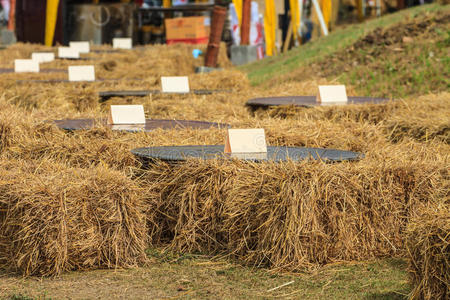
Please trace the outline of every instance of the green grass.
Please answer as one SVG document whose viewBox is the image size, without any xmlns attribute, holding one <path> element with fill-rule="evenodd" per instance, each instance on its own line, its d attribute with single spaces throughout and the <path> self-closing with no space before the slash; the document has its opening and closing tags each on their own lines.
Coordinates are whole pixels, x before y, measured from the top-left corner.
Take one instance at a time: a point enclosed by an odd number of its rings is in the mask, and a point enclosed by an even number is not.
<svg viewBox="0 0 450 300">
<path fill-rule="evenodd" d="M 364 59 L 364 62 L 346 72 L 339 74 L 339 81 L 354 87 L 357 92 L 361 95 L 369 95 L 377 97 L 392 97 L 396 98 L 400 97 L 415 96 L 431 93 L 437 93 L 450 90 L 450 61 L 448 54 L 450 35 L 450 31 L 438 33 L 434 40 L 420 39 L 416 42 L 403 48 L 401 52 L 396 52 L 392 51 L 377 58 Z"/>
<path fill-rule="evenodd" d="M 276 298 L 311 299 L 406 299 L 410 289 L 407 281 L 406 264 L 404 260 L 395 258 L 352 264 L 337 264 L 324 267 L 312 273 L 304 274 L 288 274 L 272 273 L 266 269 L 245 267 L 227 260 L 195 255 L 180 255 L 163 253 L 157 250 L 153 250 L 148 252 L 152 262 L 148 267 L 126 270 L 102 270 L 66 273 L 59 278 L 45 278 L 41 279 L 16 277 L 0 273 L 0 294 L 6 299 L 59 299 L 63 298 L 82 299 L 98 298 L 103 299 L 127 298 L 132 299 L 155 299 L 168 298 L 191 299 L 272 299 Z"/>
<path fill-rule="evenodd" d="M 386 27 L 413 17 L 424 12 L 436 12 L 442 10 L 449 10 L 450 6 L 444 6 L 437 4 L 431 4 L 412 8 L 371 20 L 364 23 L 350 26 L 332 32 L 328 37 L 323 37 L 280 55 L 240 67 L 241 70 L 248 73 L 249 80 L 254 85 L 259 85 L 263 83 L 267 80 L 277 76 L 289 73 L 297 68 L 319 60 L 329 55 L 345 48 L 351 45 L 361 37 L 378 27 Z"/>
</svg>

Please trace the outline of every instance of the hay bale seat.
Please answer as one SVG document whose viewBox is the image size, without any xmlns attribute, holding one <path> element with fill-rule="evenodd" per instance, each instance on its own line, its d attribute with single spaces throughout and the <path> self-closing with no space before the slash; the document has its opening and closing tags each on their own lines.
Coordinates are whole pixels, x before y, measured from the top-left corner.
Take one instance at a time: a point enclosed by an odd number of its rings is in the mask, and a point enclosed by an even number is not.
<svg viewBox="0 0 450 300">
<path fill-rule="evenodd" d="M 414 288 L 411 294 L 411 299 L 449 299 L 450 295 L 450 203 L 448 203 L 427 209 L 423 214 L 413 219 L 408 227 L 407 250 L 408 248 L 409 271 L 411 284 Z"/>
<path fill-rule="evenodd" d="M 275 270 L 288 271 L 302 271 L 332 262 L 362 260 L 404 254 L 404 230 L 411 213 L 442 191 L 438 188 L 440 175 L 438 169 L 427 164 L 393 162 L 384 164 L 372 159 L 366 159 L 360 162 L 345 162 L 338 164 L 326 164 L 322 162 L 272 162 L 259 163 L 235 160 L 231 161 L 190 159 L 185 162 L 174 164 L 158 161 L 141 176 L 146 193 L 148 223 L 152 246 L 164 245 L 171 251 L 229 255 L 248 265 L 268 267 Z"/>
<path fill-rule="evenodd" d="M 12 271 L 16 271 L 24 275 L 58 275 L 65 271 L 104 268 L 127 267 L 141 265 L 146 261 L 145 251 L 147 239 L 147 230 L 138 188 L 131 180 L 119 172 L 100 167 L 85 169 L 68 168 L 55 162 L 45 161 L 16 161 L 1 163 L 0 172 L 0 267 Z"/>
</svg>

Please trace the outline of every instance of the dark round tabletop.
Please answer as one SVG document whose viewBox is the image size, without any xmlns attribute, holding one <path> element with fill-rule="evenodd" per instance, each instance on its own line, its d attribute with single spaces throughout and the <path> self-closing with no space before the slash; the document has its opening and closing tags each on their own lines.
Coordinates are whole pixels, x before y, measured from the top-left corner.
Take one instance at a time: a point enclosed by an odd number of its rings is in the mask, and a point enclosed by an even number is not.
<svg viewBox="0 0 450 300">
<path fill-rule="evenodd" d="M 108 79 L 98 78 L 93 81 L 70 81 L 67 79 L 58 79 L 38 80 L 18 80 L 15 82 L 20 83 L 85 83 L 104 82 L 116 82 L 122 80 L 120 79 Z"/>
<path fill-rule="evenodd" d="M 40 69 L 40 72 L 35 72 L 38 73 L 67 73 L 67 70 L 59 69 L 47 68 L 49 69 Z M 14 68 L 0 68 L 0 74 L 3 73 L 15 73 L 15 72 Z M 28 72 L 23 72 L 26 73 Z"/>
<path fill-rule="evenodd" d="M 272 106 L 291 105 L 303 107 L 309 107 L 320 106 L 321 104 L 316 101 L 317 97 L 315 96 L 287 96 L 285 97 L 271 97 L 257 98 L 251 99 L 247 101 L 246 105 L 252 108 L 264 108 Z M 352 97 L 348 97 L 348 102 L 345 104 L 378 104 L 390 101 L 385 98 L 363 97 L 354 97 L 350 96 Z M 333 103 L 328 103 L 324 105 L 333 105 Z"/>
<path fill-rule="evenodd" d="M 145 161 L 160 160 L 173 162 L 186 160 L 188 158 L 214 159 L 217 158 L 238 158 L 253 161 L 275 161 L 277 162 L 289 160 L 298 161 L 307 159 L 322 160 L 330 162 L 351 161 L 358 160 L 364 157 L 363 154 L 355 152 L 331 149 L 315 148 L 281 147 L 267 146 L 268 154 L 260 154 L 230 155 L 224 153 L 224 145 L 210 145 L 208 146 L 167 146 L 155 147 L 139 148 L 131 150 L 133 154 Z"/>
<path fill-rule="evenodd" d="M 201 90 L 193 90 L 188 93 L 164 93 L 158 90 L 133 90 L 111 91 L 100 91 L 99 96 L 102 100 L 106 100 L 113 97 L 144 97 L 150 95 L 159 95 L 166 94 L 185 95 L 189 94 L 202 95 L 210 95 L 214 93 L 230 93 L 230 90 L 208 90 L 205 89 Z"/>
<path fill-rule="evenodd" d="M 219 128 L 228 128 L 229 124 L 224 124 L 211 122 L 184 120 L 147 119 L 146 120 L 146 124 L 139 125 L 133 124 L 108 125 L 105 119 L 67 119 L 63 120 L 57 120 L 53 121 L 59 128 L 72 131 L 75 130 L 86 130 L 101 126 L 107 126 L 114 130 L 133 132 L 139 132 L 141 131 L 148 132 L 159 128 L 164 129 L 182 129 L 186 128 L 201 129 L 206 129 L 214 127 Z"/>
</svg>

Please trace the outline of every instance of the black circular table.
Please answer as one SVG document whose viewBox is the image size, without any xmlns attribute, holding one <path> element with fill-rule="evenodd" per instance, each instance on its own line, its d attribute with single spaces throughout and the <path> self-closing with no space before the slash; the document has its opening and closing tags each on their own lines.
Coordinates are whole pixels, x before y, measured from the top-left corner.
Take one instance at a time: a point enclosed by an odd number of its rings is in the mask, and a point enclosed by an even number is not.
<svg viewBox="0 0 450 300">
<path fill-rule="evenodd" d="M 255 109 L 260 108 L 266 108 L 272 106 L 292 105 L 302 107 L 308 107 L 321 106 L 322 104 L 316 101 L 317 96 L 288 96 L 284 97 L 271 97 L 257 98 L 251 99 L 246 102 L 246 105 L 250 107 Z M 384 103 L 390 100 L 385 98 L 363 97 L 348 97 L 348 102 L 343 104 L 377 104 Z M 334 103 L 329 103 L 323 105 L 333 105 Z M 336 103 L 334 104 L 342 104 L 340 103 Z"/>
<path fill-rule="evenodd" d="M 125 79 L 108 79 L 98 78 L 93 81 L 70 81 L 67 79 L 58 79 L 38 80 L 17 80 L 16 83 L 63 83 L 85 83 L 104 82 L 117 82 L 123 80 L 127 80 Z"/>
<path fill-rule="evenodd" d="M 133 154 L 141 159 L 145 162 L 150 162 L 156 160 L 162 160 L 172 162 L 176 162 L 183 161 L 189 158 L 214 159 L 221 159 L 238 158 L 250 161 L 273 161 L 278 162 L 290 160 L 299 161 L 308 159 L 317 160 L 321 160 L 330 162 L 353 161 L 361 159 L 364 155 L 357 152 L 318 148 L 281 147 L 267 146 L 267 154 L 262 157 L 259 153 L 254 156 L 250 154 L 243 156 L 238 155 L 236 156 L 224 153 L 224 145 L 208 145 L 206 146 L 167 146 L 155 147 L 139 148 L 131 150 Z"/>
<path fill-rule="evenodd" d="M 201 90 L 193 90 L 188 93 L 167 93 L 157 90 L 133 90 L 111 91 L 100 91 L 99 94 L 101 101 L 105 101 L 113 97 L 143 97 L 151 95 L 161 95 L 165 94 L 182 95 L 192 94 L 199 95 L 210 95 L 214 93 L 230 93 L 230 90 L 208 90 L 205 89 Z"/>
<path fill-rule="evenodd" d="M 59 69 L 54 69 L 51 68 L 47 69 L 40 69 L 40 71 L 38 72 L 19 72 L 22 73 L 67 73 L 67 70 Z M 11 73 L 15 73 L 15 72 L 14 68 L 0 68 L 0 74 Z"/>
<path fill-rule="evenodd" d="M 111 125 L 104 119 L 66 119 L 64 120 L 57 120 L 53 121 L 59 128 L 70 131 L 79 130 L 85 130 L 92 129 L 97 127 L 106 126 L 114 130 L 133 132 L 148 132 L 159 128 L 164 129 L 182 129 L 186 128 L 199 129 L 208 129 L 213 127 L 218 128 L 229 128 L 229 124 L 225 124 L 210 122 L 198 121 L 184 120 L 150 119 L 146 119 L 146 123 L 141 125 L 139 124 L 129 124 Z"/>
<path fill-rule="evenodd" d="M 121 51 L 117 49 L 116 49 L 91 49 L 90 52 L 95 53 L 117 53 Z"/>
</svg>

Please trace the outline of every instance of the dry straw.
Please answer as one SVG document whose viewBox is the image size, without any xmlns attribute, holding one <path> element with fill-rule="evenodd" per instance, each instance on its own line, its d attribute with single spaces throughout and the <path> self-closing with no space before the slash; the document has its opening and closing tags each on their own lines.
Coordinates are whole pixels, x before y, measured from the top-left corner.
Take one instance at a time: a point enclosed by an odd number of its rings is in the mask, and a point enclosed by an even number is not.
<svg viewBox="0 0 450 300">
<path fill-rule="evenodd" d="M 183 252 L 199 252 L 213 254 L 226 254 L 252 265 L 269 267 L 273 269 L 295 271 L 337 261 L 361 260 L 377 257 L 401 255 L 404 251 L 403 234 L 410 215 L 427 202 L 438 199 L 443 193 L 441 182 L 444 171 L 440 166 L 417 162 L 406 165 L 399 161 L 381 163 L 376 160 L 368 159 L 358 163 L 326 164 L 321 162 L 287 163 L 248 163 L 237 161 L 189 161 L 180 165 L 156 164 L 142 176 L 147 190 L 147 201 L 150 234 L 153 245 L 167 245 L 168 249 Z"/>
<path fill-rule="evenodd" d="M 407 244 L 409 265 L 409 271 L 412 284 L 414 288 L 410 296 L 413 299 L 448 299 L 450 295 L 450 203 L 447 202 L 441 205 L 428 208 L 419 216 L 413 219 L 408 228 Z"/>
<path fill-rule="evenodd" d="M 245 74 L 231 68 L 208 74 L 193 74 L 193 68 L 202 63 L 191 56 L 192 46 L 157 46 L 110 54 L 89 54 L 100 77 L 128 80 L 66 84 L 15 83 L 19 79 L 47 79 L 65 77 L 61 74 L 0 74 L 0 265 L 27 274 L 56 275 L 67 270 L 131 266 L 145 263 L 145 246 L 152 245 L 187 252 L 195 251 L 229 255 L 251 265 L 268 266 L 277 270 L 301 270 L 332 262 L 405 254 L 405 225 L 422 207 L 441 202 L 448 191 L 448 171 L 450 147 L 448 137 L 449 93 L 400 100 L 383 105 L 357 105 L 303 109 L 285 108 L 260 112 L 253 117 L 244 105 L 248 99 L 261 96 L 314 95 L 318 84 L 334 84 L 321 77 L 267 88 L 250 86 Z M 171 145 L 215 145 L 224 143 L 225 129 L 191 130 L 158 130 L 148 133 L 121 133 L 102 127 L 86 131 L 64 132 L 47 121 L 65 118 L 105 118 L 112 103 L 117 104 L 143 104 L 148 117 L 155 118 L 199 120 L 228 123 L 237 128 L 261 127 L 266 129 L 268 144 L 283 146 L 326 147 L 364 152 L 367 157 L 359 163 L 326 164 L 319 162 L 254 164 L 237 161 L 191 161 L 178 165 L 170 165 L 160 162 L 141 172 L 139 163 L 128 150 L 138 147 Z M 232 93 L 219 93 L 207 96 L 191 95 L 162 95 L 143 97 L 114 98 L 100 104 L 97 92 L 107 90 L 129 90 L 158 89 L 160 75 L 189 75 L 192 89 L 231 89 Z M 11 59 L 28 57 L 32 51 L 48 49 L 41 46 L 18 44 L 0 52 L 1 67 L 12 67 Z M 55 61 L 44 66 L 50 68 L 65 68 L 70 64 L 83 64 L 87 62 Z M 227 67 L 230 63 L 222 56 L 220 66 Z M 349 86 L 349 96 L 355 91 Z"/>
<path fill-rule="evenodd" d="M 62 271 L 98 268 L 127 267 L 141 265 L 146 262 L 145 250 L 147 239 L 146 221 L 143 212 L 142 201 L 139 201 L 139 189 L 134 182 L 119 172 L 100 167 L 84 169 L 69 168 L 51 161 L 24 161 L 14 160 L 1 162 L 0 191 L 0 242 L 0 259 L 3 268 L 19 271 L 25 275 L 59 275 Z"/>
</svg>

